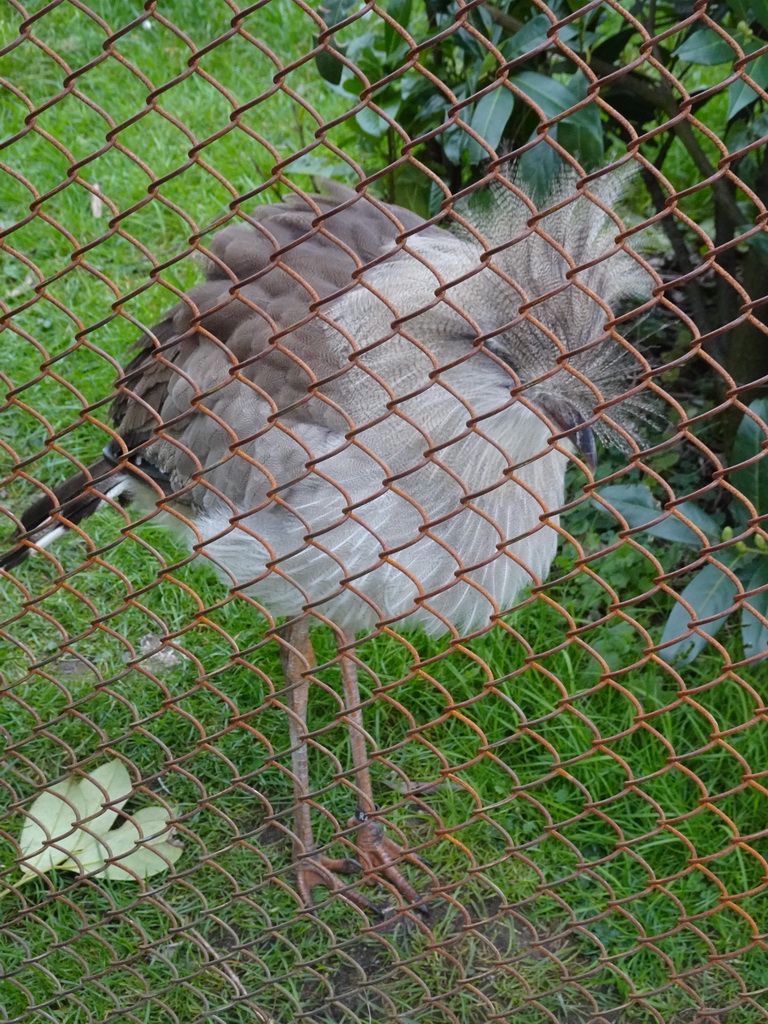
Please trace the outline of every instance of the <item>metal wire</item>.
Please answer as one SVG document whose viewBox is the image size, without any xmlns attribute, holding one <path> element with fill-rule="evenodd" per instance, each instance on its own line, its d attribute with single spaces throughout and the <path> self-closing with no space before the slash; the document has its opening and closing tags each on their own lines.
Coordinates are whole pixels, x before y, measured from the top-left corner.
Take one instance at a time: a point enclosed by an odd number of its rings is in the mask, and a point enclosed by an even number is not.
<svg viewBox="0 0 768 1024">
<path fill-rule="evenodd" d="M 232 303 L 262 314 L 212 238 L 226 226 L 256 224 L 259 205 L 279 192 L 316 204 L 310 175 L 331 173 L 355 184 L 395 226 L 382 265 L 420 236 L 380 198 L 403 200 L 400 181 L 420 181 L 429 224 L 472 227 L 456 198 L 498 181 L 506 144 L 490 145 L 473 117 L 480 100 L 507 92 L 535 130 L 512 146 L 514 158 L 558 156 L 615 223 L 618 249 L 647 229 L 665 236 L 657 255 L 637 255 L 655 283 L 644 308 L 659 335 L 639 340 L 581 277 L 577 286 L 606 311 L 606 332 L 642 366 L 636 391 L 656 394 L 666 426 L 591 465 L 572 448 L 573 432 L 550 423 L 557 447 L 573 464 L 563 508 L 542 507 L 540 519 L 560 536 L 554 568 L 509 608 L 484 591 L 494 613 L 488 625 L 464 633 L 444 615 L 447 637 L 431 641 L 376 604 L 376 627 L 352 637 L 312 602 L 316 666 L 254 590 L 228 589 L 210 573 L 211 553 L 191 554 L 118 502 L 3 577 L 0 668 L 2 898 L 0 902 L 0 1016 L 4 1021 L 441 1022 L 750 1022 L 768 1019 L 765 977 L 768 809 L 764 646 L 746 647 L 738 628 L 768 631 L 764 487 L 766 425 L 755 402 L 767 378 L 739 376 L 721 340 L 748 329 L 763 342 L 766 298 L 738 255 L 765 238 L 764 186 L 741 171 L 766 138 L 713 130 L 704 107 L 748 87 L 765 104 L 763 32 L 746 49 L 706 2 L 658 29 L 647 12 L 608 0 L 577 7 L 529 5 L 549 23 L 522 54 L 506 50 L 492 26 L 511 27 L 520 6 L 480 2 L 425 6 L 433 14 L 409 23 L 405 5 L 316 5 L 270 0 L 241 9 L 227 0 L 188 5 L 53 2 L 37 8 L 5 0 L 6 206 L 0 239 L 7 284 L 0 302 L 5 340 L 2 510 L 8 542 L 27 504 L 91 462 L 116 434 L 106 403 L 134 391 L 136 374 L 121 376 L 132 343 L 178 301 L 188 312 L 188 329 L 230 361 L 233 375 L 263 398 L 245 360 L 221 342 L 188 291 L 200 274 L 188 257 L 201 253 L 217 266 Z M 436 588 L 408 572 L 421 604 L 440 609 L 441 594 L 510 548 L 506 534 L 473 565 L 447 544 L 429 509 L 408 495 L 408 476 L 443 456 L 409 395 L 396 394 L 351 332 L 349 365 L 320 379 L 310 371 L 305 396 L 348 423 L 347 442 L 376 459 L 374 432 L 387 422 L 424 437 L 424 462 L 399 475 L 381 463 L 381 490 L 361 500 L 334 477 L 335 453 L 307 451 L 301 468 L 340 493 L 352 523 L 386 490 L 403 495 L 429 535 L 453 553 L 457 571 Z M 164 807 L 184 853 L 152 876 L 106 877 L 88 863 L 24 870 L 30 821 L 40 823 L 53 850 L 66 850 L 77 826 L 97 834 L 104 805 L 121 825 L 146 806 Z M 367 742 L 367 775 L 415 900 L 385 871 L 346 876 L 306 907 L 296 883 L 297 802 L 312 820 L 319 853 L 356 859 L 364 789 L 347 746 Z M 295 239 L 275 256 L 305 300 L 289 329 L 273 320 L 273 351 L 298 366 L 290 335 L 296 324 L 333 319 L 333 301 L 361 284 L 392 310 L 391 335 L 407 340 L 413 359 L 432 358 L 410 311 L 403 317 L 318 205 L 314 229 L 359 265 L 347 284 L 321 297 L 294 267 Z M 605 165 L 631 168 L 650 199 L 628 227 L 563 140 L 563 121 L 592 113 L 622 136 Z M 553 53 L 583 76 L 582 99 L 554 114 L 517 73 L 526 60 Z M 153 359 L 186 382 L 190 403 L 230 440 L 224 468 L 254 457 L 214 407 L 215 390 L 179 369 L 174 339 L 158 337 Z M 695 92 L 669 69 L 681 33 L 693 27 L 733 53 Z M 473 91 L 445 84 L 427 58 L 459 38 L 476 49 L 490 79 Z M 358 373 L 390 395 L 379 419 L 360 425 L 336 404 L 327 383 Z M 131 793 L 104 791 L 98 808 L 82 821 L 70 784 L 112 760 L 127 769 Z M 575 37 L 596 10 L 628 31 L 622 61 L 587 60 Z M 456 132 L 481 151 L 470 183 L 439 174 L 429 146 Z M 435 96 L 432 124 L 412 137 L 387 100 L 406 84 Z M 346 589 L 368 597 L 343 548 L 307 521 L 304 542 L 340 565 Z M 694 661 L 671 659 L 663 625 L 675 606 L 684 609 L 683 636 L 701 647 Z M 308 720 L 300 722 L 285 665 L 299 654 L 311 681 Z M 158 419 L 155 432 L 202 473 L 206 454 L 180 442 L 176 421 Z M 610 89 L 622 82 L 667 118 L 634 120 Z M 685 586 L 708 569 L 731 597 L 709 604 Z M 372 39 L 381 31 L 401 62 L 375 80 Z M 653 500 L 633 519 L 615 487 L 647 485 Z M 468 362 L 485 341 L 483 312 L 454 305 L 475 340 Z M 690 185 L 671 181 L 663 156 L 677 145 Z M 355 88 L 323 84 L 320 61 L 331 58 Z M 466 402 L 467 433 L 488 438 L 487 415 Z M 725 238 L 710 211 L 736 206 L 738 230 Z M 51 825 L 38 798 L 57 784 L 63 809 Z M 482 495 L 452 473 L 466 507 L 483 514 Z M 356 151 L 354 121 L 377 115 L 379 127 Z M 596 418 L 615 425 L 618 401 L 596 395 Z M 309 789 L 296 780 L 296 729 L 306 752 Z M 528 322 L 557 290 L 518 304 Z M 362 680 L 358 704 L 347 703 L 350 665 Z M 398 563 L 404 549 L 379 537 L 384 562 Z M 226 494 L 204 477 L 238 518 L 228 531 L 250 530 Z M 290 578 L 290 557 L 273 557 L 268 571 Z M 167 69 L 142 41 L 162 37 Z M 527 231 L 548 234 L 534 203 Z M 205 540 L 178 500 L 171 512 Z M 273 420 L 290 433 L 289 409 L 274 409 Z M 512 400 L 537 408 L 522 386 Z M 576 364 L 568 372 L 595 390 Z"/>
</svg>

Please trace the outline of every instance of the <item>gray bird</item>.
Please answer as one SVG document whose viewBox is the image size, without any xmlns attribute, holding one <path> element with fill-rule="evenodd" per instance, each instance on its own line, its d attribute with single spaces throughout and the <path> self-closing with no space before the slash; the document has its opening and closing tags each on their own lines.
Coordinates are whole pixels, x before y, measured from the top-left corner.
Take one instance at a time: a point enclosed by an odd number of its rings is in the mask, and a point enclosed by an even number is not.
<svg viewBox="0 0 768 1024">
<path fill-rule="evenodd" d="M 211 560 L 226 583 L 256 598 L 271 615 L 289 618 L 279 634 L 288 695 L 295 805 L 294 854 L 300 896 L 310 905 L 315 885 L 343 888 L 336 872 L 381 872 L 417 909 L 425 906 L 396 865 L 410 856 L 390 840 L 376 815 L 353 659 L 341 659 L 358 806 L 353 820 L 359 859 L 322 857 L 313 847 L 305 737 L 309 676 L 314 663 L 307 622 L 331 622 L 342 650 L 359 630 L 380 627 L 457 635 L 480 628 L 512 606 L 522 591 L 545 580 L 556 552 L 566 470 L 571 460 L 594 464 L 595 437 L 630 445 L 646 409 L 642 397 L 620 402 L 644 366 L 607 324 L 630 298 L 646 296 L 654 283 L 641 258 L 617 238 L 621 225 L 608 211 L 616 198 L 616 178 L 577 192 L 575 179 L 562 179 L 537 209 L 513 179 L 500 177 L 477 205 L 462 207 L 449 233 L 406 210 L 332 184 L 325 195 L 306 196 L 256 209 L 244 225 L 224 229 L 210 243 L 208 275 L 147 335 L 119 381 L 112 409 L 113 435 L 101 458 L 33 506 L 23 517 L 15 545 L 0 564 L 7 569 L 103 504 L 116 499 L 182 535 L 193 551 Z M 352 889 L 344 889 L 358 905 L 371 906 Z"/>
</svg>

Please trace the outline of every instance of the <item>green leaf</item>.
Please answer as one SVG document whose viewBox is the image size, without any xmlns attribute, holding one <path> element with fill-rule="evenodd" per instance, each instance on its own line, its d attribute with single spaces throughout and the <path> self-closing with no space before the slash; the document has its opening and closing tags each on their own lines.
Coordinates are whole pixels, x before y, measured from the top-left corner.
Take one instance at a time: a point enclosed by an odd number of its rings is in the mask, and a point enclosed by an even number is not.
<svg viewBox="0 0 768 1024">
<path fill-rule="evenodd" d="M 382 136 L 386 133 L 390 126 L 388 122 L 376 112 L 367 107 L 363 107 L 355 116 L 355 120 L 359 128 L 367 135 L 377 138 Z"/>
<path fill-rule="evenodd" d="M 574 75 L 568 86 L 550 77 L 534 72 L 522 72 L 509 79 L 529 97 L 542 111 L 547 118 L 553 118 L 580 102 L 585 94 L 586 82 L 581 74 Z M 595 103 L 591 103 L 569 115 L 557 124 L 558 139 L 562 145 L 584 162 L 591 164 L 598 162 L 603 152 L 603 137 L 599 109 Z"/>
<path fill-rule="evenodd" d="M 686 62 L 709 66 L 733 62 L 736 57 L 736 51 L 719 35 L 714 30 L 707 28 L 700 28 L 691 33 L 674 52 L 674 56 Z"/>
<path fill-rule="evenodd" d="M 745 589 L 749 591 L 764 588 L 757 593 L 749 597 L 742 607 L 741 619 L 742 627 L 742 637 L 745 657 L 751 657 L 759 652 L 763 658 L 768 654 L 768 630 L 759 619 L 755 613 L 759 614 L 768 620 L 768 558 L 762 557 L 759 561 L 753 574 L 745 584 Z"/>
<path fill-rule="evenodd" d="M 308 176 L 325 178 L 350 181 L 351 167 L 342 161 L 332 162 L 326 159 L 316 151 L 312 153 L 306 153 L 290 163 L 290 173 L 295 174 L 304 174 Z"/>
<path fill-rule="evenodd" d="M 535 103 L 539 106 L 548 119 L 556 116 L 580 101 L 581 97 L 576 95 L 566 86 L 554 79 L 536 72 L 522 72 L 510 78 L 511 82 L 527 95 Z"/>
<path fill-rule="evenodd" d="M 746 22 L 757 21 L 763 28 L 768 29 L 768 9 L 765 4 L 764 0 L 754 0 L 753 4 L 745 0 L 727 0 L 728 5 L 736 16 L 737 20 Z"/>
<path fill-rule="evenodd" d="M 603 161 L 604 140 L 599 108 L 596 103 L 592 103 L 562 121 L 559 126 L 559 140 L 565 148 L 587 166 L 596 166 Z M 569 88 L 572 94 L 580 100 L 586 97 L 589 83 L 583 72 L 578 72 L 570 79 Z"/>
<path fill-rule="evenodd" d="M 539 138 L 536 145 L 522 155 L 517 162 L 516 169 L 526 183 L 532 195 L 540 198 L 546 196 L 551 188 L 552 182 L 563 172 L 564 164 L 558 153 L 543 138 Z M 557 127 L 549 131 L 549 137 L 557 140 Z"/>
<path fill-rule="evenodd" d="M 727 121 L 731 120 L 743 109 L 759 98 L 759 94 L 745 80 L 738 80 L 730 85 L 728 91 L 728 100 Z M 764 90 L 768 88 L 768 54 L 764 54 L 745 66 L 744 71 L 752 80 Z"/>
<path fill-rule="evenodd" d="M 683 664 L 690 664 L 704 647 L 707 638 L 716 635 L 732 609 L 737 589 L 736 585 L 720 566 L 710 563 L 703 567 L 684 589 L 681 595 L 690 605 L 696 620 L 708 619 L 713 616 L 719 616 L 708 622 L 697 622 L 698 632 L 693 632 L 691 625 L 691 615 L 682 603 L 677 602 L 666 622 L 660 645 L 675 641 L 660 651 L 660 656 L 667 662 L 679 661 Z"/>
<path fill-rule="evenodd" d="M 758 513 L 762 515 L 768 512 L 768 446 L 765 429 L 756 423 L 750 416 L 745 414 L 739 425 L 731 454 L 731 464 L 735 465 L 745 462 L 763 452 L 763 457 L 757 459 L 748 466 L 735 470 L 729 474 L 728 479 L 755 507 Z M 768 423 L 768 399 L 758 399 L 749 406 L 749 410 L 764 423 Z"/>
<path fill-rule="evenodd" d="M 330 28 L 344 20 L 358 8 L 358 0 L 323 0 L 321 12 L 325 24 Z"/>
<path fill-rule="evenodd" d="M 551 25 L 550 19 L 543 14 L 539 14 L 530 19 L 515 33 L 501 45 L 500 50 L 506 59 L 510 61 L 530 51 L 543 43 L 547 42 L 547 32 Z"/>
<path fill-rule="evenodd" d="M 660 505 L 648 487 L 642 484 L 632 485 L 628 484 L 604 487 L 597 493 L 605 500 L 623 517 L 631 528 L 641 528 L 648 534 L 668 541 L 680 543 L 697 548 L 701 547 L 701 541 L 696 532 L 672 512 L 663 513 Z M 711 539 L 717 538 L 719 531 L 715 520 L 692 503 L 686 503 L 676 507 L 679 512 L 697 526 Z M 663 514 L 667 516 L 653 527 L 647 525 Z M 604 512 L 611 511 L 598 504 L 599 509 Z"/>
<path fill-rule="evenodd" d="M 391 0 L 386 6 L 387 12 L 403 29 L 407 29 L 411 17 L 412 7 L 412 0 Z M 400 33 L 388 23 L 385 23 L 384 34 L 384 46 L 387 56 L 391 58 L 400 50 L 408 51 L 409 45 Z"/>
<path fill-rule="evenodd" d="M 514 107 L 514 94 L 502 83 L 498 88 L 482 97 L 480 101 L 472 106 L 467 122 L 478 135 L 486 141 L 491 149 L 496 150 L 501 140 Z M 468 138 L 468 149 L 471 163 L 475 163 L 489 159 L 489 153 L 473 139 Z"/>
<path fill-rule="evenodd" d="M 355 118 L 358 125 L 366 134 L 376 137 L 384 135 L 391 126 L 387 120 L 371 108 L 366 106 L 356 114 Z M 372 100 L 378 107 L 394 121 L 396 122 L 401 103 L 401 97 L 397 88 L 392 86 L 388 86 L 373 95 Z"/>
<path fill-rule="evenodd" d="M 338 85 L 340 82 L 345 69 L 344 63 L 328 50 L 324 50 L 316 54 L 315 59 L 315 63 L 320 77 L 327 82 L 333 85 Z M 334 49 L 341 50 L 338 46 Z"/>
<path fill-rule="evenodd" d="M 675 511 L 696 526 L 710 540 L 718 540 L 722 531 L 716 519 L 711 516 L 690 500 L 674 506 Z M 675 519 L 678 524 L 688 531 L 687 525 Z M 698 537 L 693 546 L 698 547 L 700 543 Z"/>
<path fill-rule="evenodd" d="M 315 56 L 315 63 L 321 78 L 334 85 L 339 85 L 346 66 L 328 50 L 323 50 Z M 324 0 L 321 10 L 322 15 L 327 26 L 331 28 L 347 18 L 358 7 L 358 0 Z M 345 44 L 339 44 L 332 37 L 329 41 L 332 48 L 342 53 L 346 50 Z M 313 42 L 317 42 L 316 36 Z"/>
<path fill-rule="evenodd" d="M 761 113 L 753 116 L 749 119 L 737 119 L 729 125 L 724 142 L 731 153 L 749 145 L 754 142 L 762 142 L 764 136 L 768 135 L 768 109 Z M 753 222 L 742 222 L 743 226 L 735 228 L 740 233 L 748 227 L 753 226 Z"/>
<path fill-rule="evenodd" d="M 613 32 L 603 39 L 592 51 L 592 58 L 613 63 L 620 60 L 622 53 L 627 45 L 636 34 L 635 26 L 629 26 L 621 30 Z"/>
</svg>

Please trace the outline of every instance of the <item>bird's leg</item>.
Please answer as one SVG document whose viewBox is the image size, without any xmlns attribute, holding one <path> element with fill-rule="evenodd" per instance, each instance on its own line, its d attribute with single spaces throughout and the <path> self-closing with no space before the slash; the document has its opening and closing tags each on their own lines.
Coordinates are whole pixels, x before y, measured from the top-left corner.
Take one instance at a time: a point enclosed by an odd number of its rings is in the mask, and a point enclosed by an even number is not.
<svg viewBox="0 0 768 1024">
<path fill-rule="evenodd" d="M 312 906 L 313 888 L 322 885 L 337 893 L 343 887 L 335 873 L 352 874 L 361 871 L 361 866 L 354 858 L 332 858 L 315 853 L 311 820 L 311 807 L 309 797 L 309 773 L 307 739 L 307 711 L 310 682 L 309 675 L 316 663 L 309 634 L 307 617 L 303 616 L 282 629 L 281 657 L 285 686 L 288 696 L 289 731 L 291 750 L 291 762 L 294 792 L 294 827 L 293 854 L 299 895 L 306 906 Z M 346 896 L 355 904 L 366 910 L 376 909 L 367 901 L 353 892 L 348 892 Z"/>
<path fill-rule="evenodd" d="M 341 664 L 345 706 L 345 717 L 348 727 L 357 794 L 357 806 L 354 817 L 348 821 L 348 827 L 357 829 L 356 838 L 359 859 L 366 875 L 383 875 L 401 894 L 408 903 L 415 904 L 415 909 L 427 914 L 427 908 L 418 893 L 403 875 L 398 865 L 405 861 L 418 865 L 422 863 L 416 855 L 404 850 L 385 834 L 384 825 L 374 816 L 377 808 L 373 798 L 369 764 L 356 665 L 350 657 L 342 653 Z M 354 638 L 343 636 L 344 647 L 351 644 Z"/>
</svg>

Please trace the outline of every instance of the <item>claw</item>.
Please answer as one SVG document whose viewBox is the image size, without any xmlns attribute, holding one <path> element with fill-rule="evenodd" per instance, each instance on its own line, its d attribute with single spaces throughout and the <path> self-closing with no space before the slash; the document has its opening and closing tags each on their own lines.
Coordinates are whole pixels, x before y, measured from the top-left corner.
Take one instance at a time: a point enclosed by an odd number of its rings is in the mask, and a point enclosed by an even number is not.
<svg viewBox="0 0 768 1024">
<path fill-rule="evenodd" d="M 400 847 L 386 835 L 383 824 L 378 820 L 371 818 L 367 812 L 358 806 L 348 822 L 348 827 L 357 829 L 356 837 L 359 859 L 365 876 L 380 874 L 384 876 L 413 908 L 423 915 L 428 916 L 429 908 L 417 891 L 404 876 L 397 865 L 401 861 L 424 867 L 420 857 Z"/>
<path fill-rule="evenodd" d="M 314 906 L 313 891 L 318 886 L 327 887 L 332 894 L 342 894 L 351 902 L 360 909 L 379 917 L 385 916 L 383 909 L 354 890 L 342 885 L 337 875 L 350 875 L 359 873 L 364 869 L 359 861 L 353 858 L 332 858 L 317 854 L 311 854 L 298 861 L 295 865 L 298 894 L 305 906 L 311 910 Z"/>
</svg>

